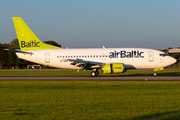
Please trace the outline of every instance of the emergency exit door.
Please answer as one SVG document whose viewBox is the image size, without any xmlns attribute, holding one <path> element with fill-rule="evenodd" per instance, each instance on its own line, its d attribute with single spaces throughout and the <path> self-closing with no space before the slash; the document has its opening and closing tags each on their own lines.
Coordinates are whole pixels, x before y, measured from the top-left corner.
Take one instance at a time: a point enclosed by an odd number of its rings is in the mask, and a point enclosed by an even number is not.
<svg viewBox="0 0 180 120">
<path fill-rule="evenodd" d="M 45 61 L 46 63 L 50 63 L 50 53 L 45 53 Z"/>
<path fill-rule="evenodd" d="M 154 54 L 151 50 L 149 53 L 149 62 L 153 62 L 154 60 Z"/>
</svg>

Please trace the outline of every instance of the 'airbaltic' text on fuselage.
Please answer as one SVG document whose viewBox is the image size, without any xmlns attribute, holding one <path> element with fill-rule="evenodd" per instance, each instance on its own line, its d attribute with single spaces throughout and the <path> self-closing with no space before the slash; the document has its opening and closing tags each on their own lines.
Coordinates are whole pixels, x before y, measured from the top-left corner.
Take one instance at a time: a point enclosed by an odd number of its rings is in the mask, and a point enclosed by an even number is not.
<svg viewBox="0 0 180 120">
<path fill-rule="evenodd" d="M 133 52 L 133 50 L 129 52 L 123 50 L 118 52 L 116 51 L 108 53 L 110 54 L 109 57 L 112 58 L 144 58 L 144 55 L 143 57 L 144 52 L 140 52 L 139 50 L 134 50 Z"/>
<path fill-rule="evenodd" d="M 40 45 L 40 42 L 36 42 L 36 40 L 33 41 L 33 40 L 29 42 L 21 41 L 21 47 L 23 48 L 27 47 L 25 48 L 32 47 L 40 47 L 39 43 Z"/>
</svg>

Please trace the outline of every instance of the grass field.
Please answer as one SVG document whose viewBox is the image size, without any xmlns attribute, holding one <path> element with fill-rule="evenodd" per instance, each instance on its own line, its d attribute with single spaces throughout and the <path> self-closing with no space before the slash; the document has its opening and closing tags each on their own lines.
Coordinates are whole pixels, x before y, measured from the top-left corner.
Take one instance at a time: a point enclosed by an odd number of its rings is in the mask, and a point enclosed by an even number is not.
<svg viewBox="0 0 180 120">
<path fill-rule="evenodd" d="M 101 120 L 107 119 L 142 120 L 161 119 L 165 120 L 180 119 L 180 82 L 176 81 L 112 81 L 0 81 L 0 120 L 11 119 L 16 119 L 20 120 L 29 119 L 35 119 L 37 120 L 42 119 L 46 120 L 51 119 L 96 119 Z"/>
<path fill-rule="evenodd" d="M 82 71 L 78 72 L 75 70 L 60 70 L 56 69 L 54 70 L 0 70 L 0 76 L 23 76 L 21 75 L 26 76 L 90 76 L 91 70 L 87 71 Z M 103 74 L 102 71 L 99 71 L 99 76 L 125 76 L 129 75 L 134 76 L 153 76 L 153 70 L 128 70 L 127 72 L 119 74 Z M 159 71 L 157 72 L 158 76 L 180 76 L 180 70 L 166 70 L 162 71 Z"/>
<path fill-rule="evenodd" d="M 29 120 L 33 119 L 37 120 L 41 119 L 45 120 L 54 119 L 96 119 L 100 120 L 109 119 L 137 120 L 149 120 L 153 119 L 168 120 L 176 120 L 180 119 L 180 81 L 53 81 L 0 81 L 0 119 L 4 120 L 9 119 L 23 120 L 25 119 Z M 17 76 L 21 75 L 28 76 L 89 76 L 91 71 L 80 71 L 78 74 L 76 71 L 66 70 L 0 70 L 0 76 Z M 145 75 L 152 76 L 153 72 L 152 70 L 130 70 L 125 73 L 116 75 L 125 76 L 129 75 L 134 76 L 141 76 Z M 180 76 L 179 70 L 166 70 L 157 72 L 159 76 Z M 105 75 L 100 72 L 100 76 L 115 76 L 115 74 L 109 75 Z"/>
</svg>

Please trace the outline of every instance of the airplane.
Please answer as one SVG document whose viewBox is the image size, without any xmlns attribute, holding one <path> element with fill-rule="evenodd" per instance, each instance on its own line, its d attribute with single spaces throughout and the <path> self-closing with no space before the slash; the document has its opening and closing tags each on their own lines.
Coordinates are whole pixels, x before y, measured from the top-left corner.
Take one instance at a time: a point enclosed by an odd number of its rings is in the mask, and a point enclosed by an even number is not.
<svg viewBox="0 0 180 120">
<path fill-rule="evenodd" d="M 48 66 L 59 68 L 69 69 L 84 70 L 92 70 L 91 76 L 98 76 L 99 73 L 98 70 L 102 70 L 104 74 L 117 74 L 126 72 L 129 69 L 154 69 L 154 76 L 158 75 L 156 72 L 164 69 L 162 68 L 175 63 L 177 60 L 161 51 L 153 49 L 143 48 L 104 48 L 106 47 L 100 48 L 94 48 L 64 49 L 51 45 L 43 43 L 20 17 L 12 17 L 12 18 L 20 47 L 20 50 L 13 50 L 20 59 L 22 59 L 43 65 Z"/>
</svg>

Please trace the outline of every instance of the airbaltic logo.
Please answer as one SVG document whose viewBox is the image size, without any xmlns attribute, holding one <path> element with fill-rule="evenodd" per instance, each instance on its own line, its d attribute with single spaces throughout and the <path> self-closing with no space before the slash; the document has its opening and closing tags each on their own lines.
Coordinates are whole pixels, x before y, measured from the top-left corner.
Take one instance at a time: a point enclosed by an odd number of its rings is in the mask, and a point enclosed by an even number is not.
<svg viewBox="0 0 180 120">
<path fill-rule="evenodd" d="M 144 58 L 143 54 L 145 53 L 143 52 L 138 51 L 140 50 L 134 50 L 133 52 L 133 50 L 129 52 L 125 51 L 116 52 L 116 51 L 108 53 L 110 54 L 109 57 L 112 58 Z"/>
<path fill-rule="evenodd" d="M 33 40 L 29 42 L 21 41 L 21 46 L 22 48 L 35 47 L 40 47 L 40 42 L 36 42 L 36 40 L 33 41 Z"/>
</svg>

